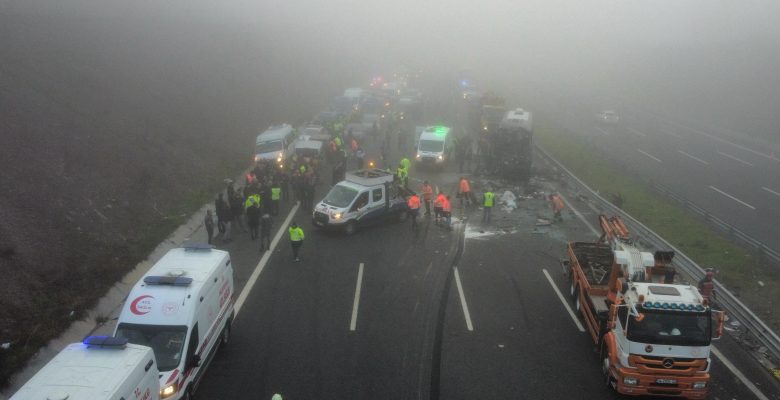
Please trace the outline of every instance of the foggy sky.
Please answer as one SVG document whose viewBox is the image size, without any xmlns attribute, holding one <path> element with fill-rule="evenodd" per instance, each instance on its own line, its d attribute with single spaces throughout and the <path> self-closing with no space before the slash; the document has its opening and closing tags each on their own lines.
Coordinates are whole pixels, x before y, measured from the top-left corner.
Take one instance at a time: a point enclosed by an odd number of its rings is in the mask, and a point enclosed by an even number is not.
<svg viewBox="0 0 780 400">
<path fill-rule="evenodd" d="M 27 12 L 56 13 L 131 21 L 142 31 L 145 24 L 170 25 L 168 29 L 186 33 L 200 30 L 237 32 L 235 50 L 247 52 L 245 63 L 271 57 L 301 64 L 307 53 L 323 72 L 319 79 L 333 78 L 334 86 L 364 84 L 370 75 L 387 72 L 404 65 L 445 75 L 466 68 L 476 71 L 484 88 L 507 88 L 519 92 L 529 88 L 546 87 L 556 91 L 596 92 L 608 96 L 648 94 L 647 102 L 657 105 L 675 104 L 672 108 L 688 107 L 703 119 L 710 110 L 716 120 L 736 107 L 752 116 L 745 118 L 754 130 L 771 131 L 778 121 L 774 114 L 780 101 L 780 83 L 775 76 L 780 64 L 780 24 L 775 23 L 780 11 L 780 2 L 771 0 L 539 0 L 525 1 L 407 0 L 383 1 L 335 0 L 250 1 L 246 0 L 146 0 L 136 1 L 102 0 L 1 0 L 1 13 Z M 266 44 L 263 54 L 257 48 L 258 41 Z M 528 100 L 509 92 L 506 96 Z"/>
</svg>

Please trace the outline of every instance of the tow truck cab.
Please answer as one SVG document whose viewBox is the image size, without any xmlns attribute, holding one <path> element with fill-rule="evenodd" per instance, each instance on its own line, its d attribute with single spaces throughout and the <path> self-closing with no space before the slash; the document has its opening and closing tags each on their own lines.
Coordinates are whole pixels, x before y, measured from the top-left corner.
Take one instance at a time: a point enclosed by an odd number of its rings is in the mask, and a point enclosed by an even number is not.
<svg viewBox="0 0 780 400">
<path fill-rule="evenodd" d="M 389 172 L 377 169 L 365 169 L 346 173 L 346 179 L 334 185 L 322 201 L 317 204 L 312 215 L 313 224 L 320 228 L 335 228 L 342 229 L 348 234 L 353 234 L 358 227 L 367 225 L 388 216 L 404 220 L 407 214 L 406 191 L 394 183 L 394 175 Z"/>
</svg>

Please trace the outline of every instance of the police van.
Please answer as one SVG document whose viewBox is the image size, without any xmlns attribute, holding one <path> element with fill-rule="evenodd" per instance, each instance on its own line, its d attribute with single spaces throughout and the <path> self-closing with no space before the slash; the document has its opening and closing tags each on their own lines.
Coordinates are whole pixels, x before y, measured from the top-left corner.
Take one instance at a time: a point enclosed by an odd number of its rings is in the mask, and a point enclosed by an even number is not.
<svg viewBox="0 0 780 400">
<path fill-rule="evenodd" d="M 220 346 L 228 343 L 234 312 L 234 294 L 233 271 L 229 252 L 213 249 L 211 245 L 193 244 L 171 250 L 157 262 L 133 288 L 124 305 L 115 332 L 115 336 L 128 339 L 132 343 L 151 347 L 154 351 L 160 373 L 160 399 L 190 399 L 209 363 Z"/>
<path fill-rule="evenodd" d="M 125 339 L 102 336 L 92 336 L 86 338 L 83 342 L 70 344 L 58 354 L 17 391 L 9 400 L 156 400 L 160 398 L 160 393 L 158 371 L 153 351 L 150 347 L 131 344 Z"/>
<path fill-rule="evenodd" d="M 294 150 L 295 132 L 291 125 L 287 124 L 282 124 L 269 127 L 266 131 L 257 136 L 255 147 L 255 162 L 274 162 L 277 164 L 282 165 L 286 159 L 290 156 Z"/>
<path fill-rule="evenodd" d="M 452 153 L 453 141 L 450 128 L 441 126 L 432 126 L 427 128 L 421 132 L 417 146 L 417 153 L 415 159 L 417 163 L 424 165 L 441 166 L 448 161 Z"/>
<path fill-rule="evenodd" d="M 334 185 L 322 201 L 318 203 L 313 212 L 312 219 L 315 226 L 321 228 L 332 228 L 343 229 L 346 234 L 351 235 L 360 227 L 373 223 L 385 217 L 394 217 L 401 221 L 405 220 L 408 211 L 406 199 L 407 191 L 394 183 L 394 177 L 392 173 L 377 169 L 366 169 L 348 172 L 345 180 Z"/>
</svg>

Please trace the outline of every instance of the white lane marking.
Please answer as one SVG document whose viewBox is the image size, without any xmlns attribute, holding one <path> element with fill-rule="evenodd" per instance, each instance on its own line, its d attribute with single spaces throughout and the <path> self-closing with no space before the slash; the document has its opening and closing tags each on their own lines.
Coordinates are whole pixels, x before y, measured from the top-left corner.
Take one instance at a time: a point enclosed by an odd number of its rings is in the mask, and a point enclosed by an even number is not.
<svg viewBox="0 0 780 400">
<path fill-rule="evenodd" d="M 729 158 L 733 160 L 752 167 L 755 165 L 751 163 L 743 160 L 731 155 L 724 153 L 720 151 L 717 151 L 717 153 L 725 157 Z"/>
<path fill-rule="evenodd" d="M 356 287 L 354 299 L 351 319 L 350 326 L 350 331 L 355 331 L 356 327 L 356 323 L 360 297 L 362 286 L 363 275 L 364 267 L 364 263 L 360 263 L 359 266 Z"/>
<path fill-rule="evenodd" d="M 682 139 L 682 136 L 676 133 L 672 132 L 669 130 L 665 129 L 661 129 L 661 132 L 666 134 L 677 138 Z"/>
<path fill-rule="evenodd" d="M 640 149 L 637 149 L 637 151 L 646 156 L 660 163 L 662 163 L 662 161 L 656 157 Z"/>
<path fill-rule="evenodd" d="M 723 364 L 760 400 L 769 400 L 769 398 L 765 395 L 740 371 L 721 353 L 718 349 L 713 346 L 711 352 L 720 359 Z"/>
<path fill-rule="evenodd" d="M 589 229 L 592 232 L 597 236 L 600 236 L 599 232 L 594 228 L 580 212 L 580 211 L 573 206 L 574 205 L 560 193 L 558 193 L 561 198 L 564 202 L 566 204 L 568 204 L 571 209 L 575 214 Z"/>
<path fill-rule="evenodd" d="M 561 302 L 568 312 L 571 318 L 577 327 L 581 332 L 586 332 L 583 326 L 571 308 L 563 295 L 560 291 L 550 275 L 546 269 L 542 269 L 543 272 L 553 289 L 557 295 Z"/>
<path fill-rule="evenodd" d="M 465 295 L 463 290 L 459 273 L 457 267 L 453 268 L 457 288 L 458 290 L 464 316 L 466 323 L 467 328 L 469 331 L 473 331 L 473 325 L 471 319 L 469 310 L 466 302 Z"/>
<path fill-rule="evenodd" d="M 607 131 L 600 127 L 596 127 L 596 129 L 602 133 L 604 135 L 609 135 L 609 133 Z"/>
<path fill-rule="evenodd" d="M 709 186 L 709 188 L 733 200 L 751 209 L 755 210 L 757 208 L 753 206 L 729 194 L 713 186 Z"/>
<path fill-rule="evenodd" d="M 780 192 L 778 192 L 766 187 L 762 187 L 762 189 L 766 191 L 775 195 L 780 196 Z"/>
<path fill-rule="evenodd" d="M 638 130 L 631 127 L 627 127 L 627 129 L 636 134 L 640 136 L 644 137 L 648 136 L 646 134 Z"/>
<path fill-rule="evenodd" d="M 237 299 L 234 307 L 235 313 L 235 317 L 237 317 L 247 297 L 256 283 L 256 282 L 279 242 L 286 228 L 290 223 L 292 219 L 299 207 L 300 203 L 298 203 L 291 209 L 283 224 L 281 224 L 277 233 L 270 244 L 270 249 L 266 251 L 250 276 L 242 291 Z"/>
<path fill-rule="evenodd" d="M 706 161 L 692 155 L 682 150 L 678 150 L 679 153 L 685 155 L 685 156 L 690 158 L 705 165 L 706 165 L 710 164 Z"/>
<path fill-rule="evenodd" d="M 764 157 L 776 161 L 780 161 L 780 160 L 772 154 L 766 154 L 744 146 L 737 144 L 725 139 L 716 136 L 699 130 L 694 128 L 688 127 L 670 120 L 666 120 L 669 122 L 680 127 L 710 138 L 717 141 L 724 143 L 749 152 L 759 156 Z"/>
</svg>

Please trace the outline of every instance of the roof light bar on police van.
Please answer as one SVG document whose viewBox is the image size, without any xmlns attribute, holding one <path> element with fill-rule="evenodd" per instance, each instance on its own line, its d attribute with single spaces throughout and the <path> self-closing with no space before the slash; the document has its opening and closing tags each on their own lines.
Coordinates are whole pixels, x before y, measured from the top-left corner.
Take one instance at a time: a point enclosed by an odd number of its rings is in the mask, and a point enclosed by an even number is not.
<svg viewBox="0 0 780 400">
<path fill-rule="evenodd" d="M 122 338 L 111 336 L 88 336 L 81 342 L 89 347 L 114 348 L 125 348 L 128 342 L 128 338 Z"/>
</svg>

